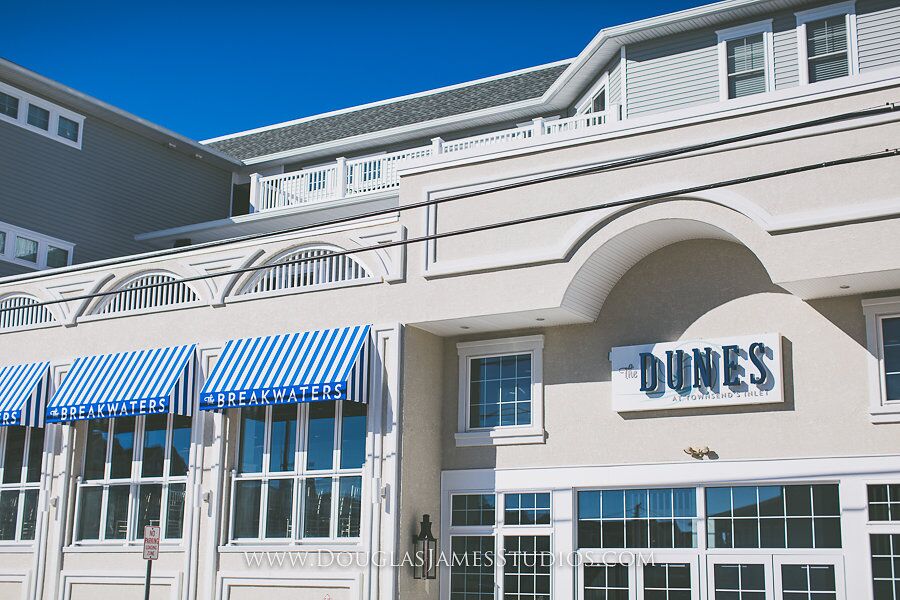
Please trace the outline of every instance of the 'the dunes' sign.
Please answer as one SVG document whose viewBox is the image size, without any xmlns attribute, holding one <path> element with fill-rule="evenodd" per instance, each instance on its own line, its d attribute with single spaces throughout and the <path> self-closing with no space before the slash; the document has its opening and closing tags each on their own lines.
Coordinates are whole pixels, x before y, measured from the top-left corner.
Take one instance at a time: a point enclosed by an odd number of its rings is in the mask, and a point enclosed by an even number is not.
<svg viewBox="0 0 900 600">
<path fill-rule="evenodd" d="M 782 346 L 780 334 L 769 333 L 758 335 L 706 340 L 693 340 L 612 348 L 611 352 L 613 409 L 619 412 L 724 406 L 783 402 Z"/>
</svg>

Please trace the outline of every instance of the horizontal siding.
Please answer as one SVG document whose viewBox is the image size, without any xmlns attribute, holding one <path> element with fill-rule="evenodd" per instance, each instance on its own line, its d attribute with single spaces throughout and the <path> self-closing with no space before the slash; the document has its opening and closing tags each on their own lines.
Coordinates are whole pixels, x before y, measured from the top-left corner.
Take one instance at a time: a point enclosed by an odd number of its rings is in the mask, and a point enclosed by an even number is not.
<svg viewBox="0 0 900 600">
<path fill-rule="evenodd" d="M 608 104 L 617 104 L 621 102 L 621 60 L 617 54 L 610 62 L 604 70 L 609 73 L 608 88 Z"/>
<path fill-rule="evenodd" d="M 10 276 L 37 272 L 34 269 L 0 260 L 0 278 Z"/>
<path fill-rule="evenodd" d="M 231 174 L 89 115 L 84 124 L 82 149 L 78 150 L 5 122 L 0 125 L 0 220 L 75 243 L 74 262 L 84 262 L 146 251 L 148 247 L 132 239 L 139 233 L 228 217 Z"/>
<path fill-rule="evenodd" d="M 900 0 L 858 0 L 857 5 L 857 25 L 860 73 L 875 69 L 900 65 Z"/>
<path fill-rule="evenodd" d="M 799 85 L 798 45 L 796 31 L 796 20 L 792 13 L 780 13 L 773 20 L 774 81 L 776 89 L 783 89 Z"/>
<path fill-rule="evenodd" d="M 627 93 L 628 113 L 630 117 L 651 114 L 719 101 L 717 39 L 715 32 L 711 30 L 701 30 L 634 45 L 627 48 Z"/>
</svg>

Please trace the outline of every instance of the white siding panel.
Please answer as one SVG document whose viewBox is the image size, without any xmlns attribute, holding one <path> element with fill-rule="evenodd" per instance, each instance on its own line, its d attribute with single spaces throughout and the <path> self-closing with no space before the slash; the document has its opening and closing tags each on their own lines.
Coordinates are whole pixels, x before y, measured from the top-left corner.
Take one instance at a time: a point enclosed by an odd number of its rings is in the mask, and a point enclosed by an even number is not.
<svg viewBox="0 0 900 600">
<path fill-rule="evenodd" d="M 860 0 L 857 4 L 857 29 L 859 49 L 859 64 L 860 72 L 864 72 L 874 69 L 900 65 L 900 0 Z"/>
<path fill-rule="evenodd" d="M 796 32 L 796 20 L 792 14 L 779 14 L 773 21 L 774 71 L 775 89 L 783 89 L 799 85 L 799 75 L 798 48 Z"/>
<path fill-rule="evenodd" d="M 631 46 L 627 49 L 628 67 L 628 115 L 633 116 L 663 112 L 669 110 L 719 101 L 717 40 L 714 30 L 705 30 L 682 34 Z"/>
</svg>

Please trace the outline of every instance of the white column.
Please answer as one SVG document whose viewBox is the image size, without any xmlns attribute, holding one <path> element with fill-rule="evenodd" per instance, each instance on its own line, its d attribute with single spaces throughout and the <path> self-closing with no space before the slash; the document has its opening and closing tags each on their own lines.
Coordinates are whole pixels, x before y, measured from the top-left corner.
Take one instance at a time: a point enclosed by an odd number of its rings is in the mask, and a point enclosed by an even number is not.
<svg viewBox="0 0 900 600">
<path fill-rule="evenodd" d="M 434 156 L 438 155 L 442 153 L 442 149 L 443 141 L 441 137 L 436 137 L 431 139 L 432 145 L 432 155 Z"/>
<path fill-rule="evenodd" d="M 533 133 L 533 137 L 538 137 L 544 135 L 545 131 L 545 121 L 543 117 L 537 117 L 532 120 Z"/>
<path fill-rule="evenodd" d="M 261 195 L 261 191 L 262 189 L 260 183 L 262 176 L 258 173 L 254 173 L 250 175 L 250 183 L 249 204 L 251 213 L 255 213 L 260 211 Z"/>
<path fill-rule="evenodd" d="M 337 166 L 335 175 L 336 179 L 335 192 L 338 199 L 346 197 L 347 193 L 347 180 L 346 157 L 340 157 L 336 159 Z"/>
</svg>

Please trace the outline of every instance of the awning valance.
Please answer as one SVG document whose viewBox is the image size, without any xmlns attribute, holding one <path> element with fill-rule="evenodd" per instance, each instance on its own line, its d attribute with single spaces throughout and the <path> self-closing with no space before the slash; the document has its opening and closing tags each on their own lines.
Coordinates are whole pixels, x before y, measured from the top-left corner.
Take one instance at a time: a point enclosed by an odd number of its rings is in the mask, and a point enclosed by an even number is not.
<svg viewBox="0 0 900 600">
<path fill-rule="evenodd" d="M 370 326 L 365 325 L 298 333 L 232 340 L 227 343 L 222 354 L 209 376 L 200 395 L 200 408 L 206 410 L 266 405 L 338 400 L 347 400 L 366 403 L 369 383 Z"/>
<path fill-rule="evenodd" d="M 166 413 L 173 413 L 187 416 L 191 415 L 195 348 L 194 344 L 181 346 L 78 358 L 49 402 L 47 409 L 47 422 L 58 422 L 89 419 L 122 417 Z"/>
<path fill-rule="evenodd" d="M 0 367 L 0 426 L 18 425 L 22 426 L 39 427 L 44 425 L 44 409 L 49 382 L 50 366 L 48 362 L 35 363 Z"/>
</svg>

